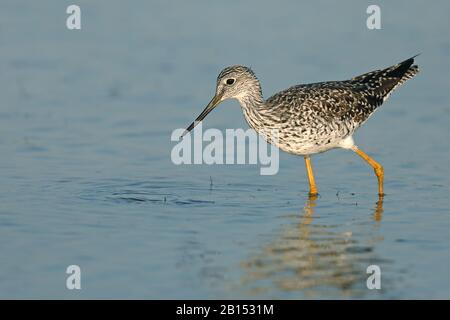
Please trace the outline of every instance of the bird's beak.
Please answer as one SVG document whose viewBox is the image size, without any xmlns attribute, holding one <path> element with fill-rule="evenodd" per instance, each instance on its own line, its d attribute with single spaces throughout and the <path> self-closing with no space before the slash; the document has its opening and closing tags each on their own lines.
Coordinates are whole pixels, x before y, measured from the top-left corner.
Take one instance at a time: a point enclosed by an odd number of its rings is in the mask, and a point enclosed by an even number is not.
<svg viewBox="0 0 450 320">
<path fill-rule="evenodd" d="M 188 128 L 183 133 L 182 137 L 188 133 L 201 121 L 220 103 L 222 98 L 222 94 L 216 94 L 206 107 L 201 113 L 195 120 L 194 122 L 190 124 Z"/>
</svg>

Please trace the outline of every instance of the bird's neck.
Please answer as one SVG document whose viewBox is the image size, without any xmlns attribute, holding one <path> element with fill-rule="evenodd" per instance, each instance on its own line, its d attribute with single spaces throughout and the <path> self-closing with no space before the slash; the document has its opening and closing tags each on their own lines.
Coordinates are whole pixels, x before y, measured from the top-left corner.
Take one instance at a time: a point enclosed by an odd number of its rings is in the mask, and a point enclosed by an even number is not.
<svg viewBox="0 0 450 320">
<path fill-rule="evenodd" d="M 256 84 L 248 89 L 246 93 L 239 97 L 237 97 L 241 106 L 246 120 L 250 127 L 254 128 L 258 133 L 262 129 L 262 125 L 264 122 L 264 102 L 261 89 L 258 81 Z"/>
<path fill-rule="evenodd" d="M 247 109 L 247 110 L 252 109 L 257 110 L 261 108 L 264 102 L 261 87 L 259 82 L 256 78 L 255 81 L 252 86 L 249 86 L 245 93 L 238 97 L 236 98 L 239 100 L 240 104 L 244 110 Z"/>
</svg>

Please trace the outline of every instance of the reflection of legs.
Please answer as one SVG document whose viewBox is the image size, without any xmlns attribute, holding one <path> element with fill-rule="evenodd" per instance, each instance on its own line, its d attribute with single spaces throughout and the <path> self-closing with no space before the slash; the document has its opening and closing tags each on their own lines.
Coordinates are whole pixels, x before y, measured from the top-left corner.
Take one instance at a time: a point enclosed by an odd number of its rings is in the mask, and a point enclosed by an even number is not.
<svg viewBox="0 0 450 320">
<path fill-rule="evenodd" d="M 373 167 L 378 180 L 378 191 L 380 196 L 384 195 L 383 185 L 384 175 L 384 170 L 382 166 L 357 147 L 353 145 L 352 150 L 362 158 L 370 165 Z"/>
<path fill-rule="evenodd" d="M 309 195 L 308 199 L 305 204 L 305 206 L 303 212 L 305 213 L 301 216 L 300 223 L 300 228 L 304 227 L 312 223 L 313 219 L 313 215 L 315 211 L 314 208 L 316 205 L 317 195 Z M 305 236 L 309 236 L 309 231 L 306 227 L 304 230 L 305 234 Z"/>
<path fill-rule="evenodd" d="M 308 156 L 304 156 L 306 167 L 309 183 L 310 189 L 310 193 L 309 191 L 310 196 L 313 196 L 318 194 L 316 185 L 310 160 L 310 157 Z"/>
<path fill-rule="evenodd" d="M 376 207 L 374 211 L 374 215 L 373 216 L 375 221 L 381 221 L 383 214 L 383 198 L 384 197 L 380 196 L 378 201 L 376 203 Z"/>
</svg>

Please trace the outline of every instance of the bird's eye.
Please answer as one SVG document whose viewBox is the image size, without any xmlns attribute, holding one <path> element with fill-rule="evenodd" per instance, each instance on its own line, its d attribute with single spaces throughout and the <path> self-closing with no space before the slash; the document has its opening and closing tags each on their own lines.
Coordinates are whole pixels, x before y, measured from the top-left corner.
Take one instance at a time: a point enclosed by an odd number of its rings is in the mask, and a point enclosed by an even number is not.
<svg viewBox="0 0 450 320">
<path fill-rule="evenodd" d="M 234 84 L 235 80 L 236 79 L 230 78 L 226 80 L 226 84 L 229 85 L 230 85 Z"/>
</svg>

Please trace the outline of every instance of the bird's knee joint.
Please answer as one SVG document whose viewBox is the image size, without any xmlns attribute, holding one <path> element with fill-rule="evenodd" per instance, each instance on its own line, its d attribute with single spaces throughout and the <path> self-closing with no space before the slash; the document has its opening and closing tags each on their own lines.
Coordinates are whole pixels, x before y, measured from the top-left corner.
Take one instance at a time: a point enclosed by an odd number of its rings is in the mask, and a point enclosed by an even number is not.
<svg viewBox="0 0 450 320">
<path fill-rule="evenodd" d="M 381 176 L 384 175 L 384 170 L 383 166 L 379 165 L 374 168 L 375 173 L 377 176 Z"/>
</svg>

